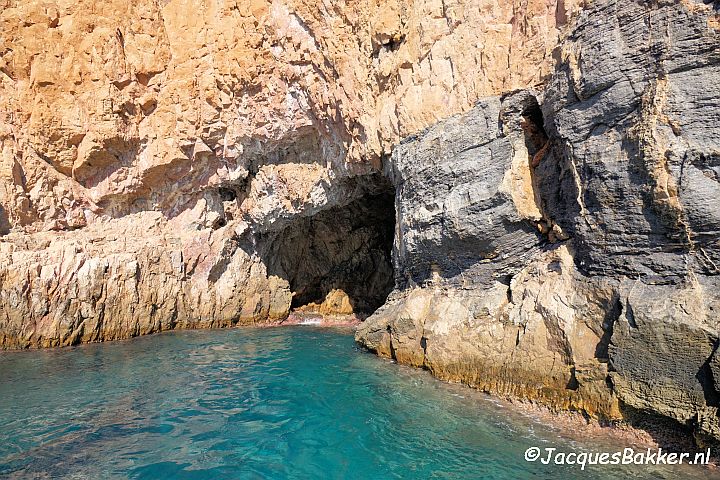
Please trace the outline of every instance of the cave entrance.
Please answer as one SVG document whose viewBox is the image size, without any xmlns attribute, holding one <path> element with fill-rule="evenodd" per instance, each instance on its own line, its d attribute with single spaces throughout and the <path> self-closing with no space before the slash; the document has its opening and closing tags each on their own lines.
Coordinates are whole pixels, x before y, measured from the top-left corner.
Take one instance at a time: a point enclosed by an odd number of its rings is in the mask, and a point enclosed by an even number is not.
<svg viewBox="0 0 720 480">
<path fill-rule="evenodd" d="M 523 110 L 521 127 L 524 133 L 526 147 L 527 147 L 532 169 L 538 167 L 548 147 L 548 136 L 544 127 L 544 117 L 542 111 L 535 98 L 531 98 L 531 103 Z"/>
<path fill-rule="evenodd" d="M 394 273 L 392 259 L 392 249 L 395 225 L 394 187 L 382 177 L 366 194 L 347 204 L 322 211 L 313 216 L 298 219 L 275 236 L 264 256 L 269 275 L 276 275 L 287 280 L 293 293 L 291 311 L 302 311 L 326 314 L 354 314 L 362 318 L 370 314 L 383 304 L 394 286 Z"/>
</svg>

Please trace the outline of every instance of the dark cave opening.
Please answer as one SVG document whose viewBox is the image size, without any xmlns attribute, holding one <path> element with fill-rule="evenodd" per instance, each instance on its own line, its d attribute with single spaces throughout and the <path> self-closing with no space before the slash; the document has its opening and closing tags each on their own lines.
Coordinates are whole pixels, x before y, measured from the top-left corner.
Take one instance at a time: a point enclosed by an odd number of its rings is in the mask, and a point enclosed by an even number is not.
<svg viewBox="0 0 720 480">
<path fill-rule="evenodd" d="M 544 126 L 544 117 L 541 109 L 534 97 L 532 103 L 525 108 L 522 114 L 523 120 L 521 126 L 524 132 L 525 142 L 531 161 L 531 166 L 534 168 L 538 166 L 545 152 L 548 141 L 548 136 Z"/>
<path fill-rule="evenodd" d="M 291 310 L 319 306 L 327 299 L 327 304 L 324 311 L 331 313 L 352 313 L 364 316 L 370 314 L 383 304 L 394 286 L 394 272 L 392 260 L 392 249 L 395 225 L 394 188 L 383 179 L 366 194 L 347 204 L 322 211 L 312 216 L 298 219 L 282 231 L 273 236 L 263 254 L 268 273 L 287 280 L 293 293 Z M 329 294 L 338 290 L 349 303 L 353 311 L 333 311 Z"/>
<path fill-rule="evenodd" d="M 10 232 L 11 228 L 11 223 L 7 214 L 7 213 L 1 204 L 0 207 L 0 236 L 6 235 Z"/>
</svg>

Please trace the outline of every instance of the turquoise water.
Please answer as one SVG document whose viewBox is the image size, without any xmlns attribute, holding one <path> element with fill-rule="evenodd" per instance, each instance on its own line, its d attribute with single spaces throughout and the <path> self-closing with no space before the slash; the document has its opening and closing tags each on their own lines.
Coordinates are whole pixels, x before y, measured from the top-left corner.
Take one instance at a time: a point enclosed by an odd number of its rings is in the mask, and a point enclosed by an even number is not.
<svg viewBox="0 0 720 480">
<path fill-rule="evenodd" d="M 384 478 L 500 479 L 549 478 L 661 478 L 710 477 L 702 467 L 619 467 L 597 466 L 583 472 L 575 467 L 525 463 L 522 452 L 532 445 L 552 445 L 567 451 L 590 447 L 472 390 L 439 382 L 423 371 L 401 367 L 356 349 L 350 331 L 301 327 L 168 333 L 129 341 L 67 349 L 0 353 L 0 477 L 19 478 L 247 479 Z"/>
</svg>

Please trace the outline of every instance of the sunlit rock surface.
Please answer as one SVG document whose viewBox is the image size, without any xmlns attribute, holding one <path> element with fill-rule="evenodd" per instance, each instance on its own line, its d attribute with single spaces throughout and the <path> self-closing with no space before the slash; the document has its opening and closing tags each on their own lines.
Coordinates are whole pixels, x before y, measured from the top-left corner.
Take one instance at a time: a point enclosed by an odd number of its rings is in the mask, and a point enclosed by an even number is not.
<svg viewBox="0 0 720 480">
<path fill-rule="evenodd" d="M 472 111 L 442 122 L 418 136 L 409 137 L 395 149 L 386 167 L 396 187 L 397 224 L 394 255 L 397 288 L 385 305 L 359 327 L 356 338 L 369 349 L 402 362 L 427 368 L 442 378 L 471 384 L 487 391 L 533 400 L 557 409 L 574 409 L 607 421 L 659 415 L 694 433 L 700 443 L 718 435 L 718 323 L 720 319 L 719 269 L 720 161 L 720 96 L 714 86 L 720 79 L 720 38 L 717 3 L 667 2 L 652 6 L 643 2 L 595 2 L 579 15 L 557 51 L 558 65 L 544 88 L 482 99 Z"/>
<path fill-rule="evenodd" d="M 717 348 L 720 301 L 720 132 L 720 9 L 715 1 L 520 1 L 448 0 L 327 2 L 313 0 L 257 1 L 0 1 L 0 346 L 6 348 L 46 347 L 125 338 L 170 329 L 282 323 L 293 312 L 369 319 L 358 328 L 357 341 L 378 353 L 490 391 L 612 421 L 647 415 L 674 420 L 702 440 L 720 437 Z"/>
</svg>

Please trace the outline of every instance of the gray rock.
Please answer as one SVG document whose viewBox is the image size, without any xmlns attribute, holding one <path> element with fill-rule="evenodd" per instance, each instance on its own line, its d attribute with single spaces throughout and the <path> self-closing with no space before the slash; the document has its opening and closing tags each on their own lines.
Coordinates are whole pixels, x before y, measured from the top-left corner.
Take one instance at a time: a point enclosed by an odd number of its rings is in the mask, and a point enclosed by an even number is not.
<svg viewBox="0 0 720 480">
<path fill-rule="evenodd" d="M 405 363 L 423 366 L 442 378 L 464 382 L 489 391 L 543 403 L 553 408 L 572 408 L 606 420 L 632 420 L 638 413 L 663 416 L 695 432 L 697 440 L 720 439 L 718 333 L 720 305 L 720 128 L 720 33 L 711 23 L 720 9 L 718 2 L 595 1 L 583 11 L 558 51 L 557 70 L 543 91 L 485 99 L 467 114 L 453 118 L 401 143 L 386 168 L 397 189 L 398 227 L 395 242 L 396 289 L 387 304 L 358 329 L 356 339 L 370 349 Z M 529 167 L 529 182 L 507 181 L 519 178 L 522 161 Z"/>
<path fill-rule="evenodd" d="M 521 216 L 513 202 L 512 193 L 503 183 L 512 166 L 514 153 L 513 140 L 502 131 L 507 122 L 519 123 L 522 112 L 520 94 L 506 99 L 492 98 L 481 101 L 467 114 L 455 117 L 401 143 L 395 150 L 386 171 L 396 188 L 397 225 L 394 252 L 396 279 L 399 288 L 431 282 L 434 275 L 449 283 L 466 286 L 476 283 L 487 285 L 495 281 L 508 282 L 510 278 L 538 248 L 541 238 L 534 223 Z M 522 100 L 528 102 L 529 95 L 525 94 Z"/>
</svg>

